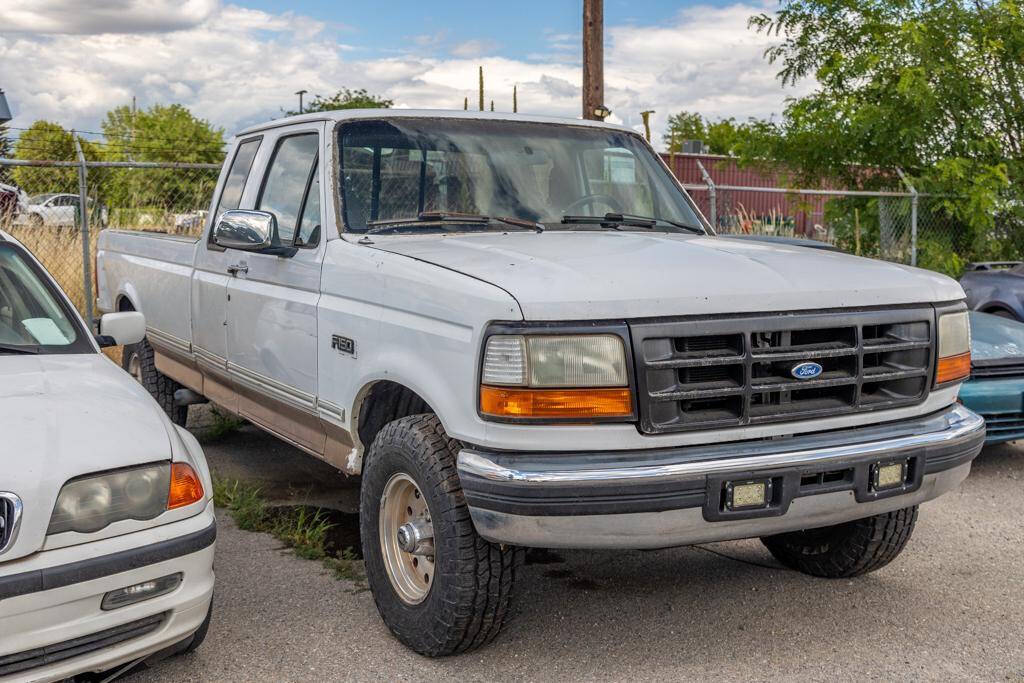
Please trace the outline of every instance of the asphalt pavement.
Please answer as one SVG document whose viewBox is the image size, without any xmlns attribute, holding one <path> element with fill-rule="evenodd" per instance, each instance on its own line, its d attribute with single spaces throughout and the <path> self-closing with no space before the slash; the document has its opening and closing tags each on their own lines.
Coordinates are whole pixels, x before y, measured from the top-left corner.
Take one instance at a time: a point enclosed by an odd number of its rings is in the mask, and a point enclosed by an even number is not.
<svg viewBox="0 0 1024 683">
<path fill-rule="evenodd" d="M 1024 681 L 1024 447 L 1005 445 L 984 450 L 962 488 L 923 506 L 914 535 L 902 555 L 883 570 L 854 580 L 819 580 L 782 568 L 756 540 L 653 551 L 566 551 L 533 553 L 519 579 L 515 617 L 492 646 L 466 655 L 434 660 L 411 653 L 389 635 L 366 588 L 329 575 L 320 563 L 297 558 L 270 536 L 238 530 L 228 516 L 219 513 L 216 607 L 208 639 L 196 653 L 159 663 L 124 679 L 132 681 L 193 681 L 480 680 L 852 680 Z M 203 445 L 215 474 L 259 483 L 274 501 L 325 505 L 351 511 L 358 497 L 354 483 L 330 468 L 250 426 Z"/>
</svg>

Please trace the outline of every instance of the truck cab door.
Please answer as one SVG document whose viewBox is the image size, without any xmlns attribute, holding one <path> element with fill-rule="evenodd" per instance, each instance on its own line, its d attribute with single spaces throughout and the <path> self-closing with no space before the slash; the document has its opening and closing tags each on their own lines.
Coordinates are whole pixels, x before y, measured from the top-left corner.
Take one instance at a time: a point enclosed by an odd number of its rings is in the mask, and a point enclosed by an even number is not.
<svg viewBox="0 0 1024 683">
<path fill-rule="evenodd" d="M 197 365 L 203 377 L 202 394 L 214 402 L 233 412 L 238 412 L 238 398 L 227 368 L 227 288 L 229 277 L 228 269 L 239 256 L 217 245 L 208 237 L 220 216 L 226 211 L 239 208 L 254 160 L 261 145 L 261 135 L 238 142 L 227 174 L 223 180 L 218 201 L 204 238 L 197 244 L 194 270 L 191 283 L 191 311 L 193 350 Z"/>
<path fill-rule="evenodd" d="M 251 208 L 275 215 L 279 231 L 274 246 L 294 247 L 294 255 L 284 256 L 227 250 L 234 260 L 227 288 L 227 326 L 228 368 L 239 396 L 239 414 L 314 454 L 323 454 L 326 440 L 317 412 L 317 307 L 320 295 L 320 278 L 326 240 L 322 238 L 322 191 L 319 174 L 324 123 L 313 122 L 268 135 L 261 158 L 261 180 Z M 250 208 L 250 199 L 247 192 L 246 208 Z"/>
</svg>

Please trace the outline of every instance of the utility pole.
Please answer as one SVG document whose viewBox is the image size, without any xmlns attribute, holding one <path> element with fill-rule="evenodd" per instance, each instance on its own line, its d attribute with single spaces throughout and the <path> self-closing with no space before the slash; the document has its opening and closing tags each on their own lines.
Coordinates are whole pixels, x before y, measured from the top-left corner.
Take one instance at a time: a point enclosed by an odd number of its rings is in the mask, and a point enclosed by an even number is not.
<svg viewBox="0 0 1024 683">
<path fill-rule="evenodd" d="M 583 49 L 583 119 L 602 120 L 611 113 L 604 105 L 603 52 L 603 0 L 583 0 L 583 29 L 582 33 Z"/>
<path fill-rule="evenodd" d="M 656 112 L 653 110 L 649 110 L 645 111 L 642 111 L 641 114 L 642 119 L 645 130 L 645 138 L 649 143 L 651 139 L 650 118 L 651 113 L 652 114 Z"/>
<path fill-rule="evenodd" d="M 296 91 L 295 94 L 298 95 L 299 101 L 299 114 L 304 113 L 303 102 L 303 95 L 309 91 L 303 89 L 302 90 Z"/>
<path fill-rule="evenodd" d="M 479 65 L 479 111 L 485 111 L 484 92 L 484 82 L 483 67 Z"/>
<path fill-rule="evenodd" d="M 518 109 L 517 96 L 517 85 L 514 85 L 513 90 L 513 113 L 517 113 Z"/>
</svg>

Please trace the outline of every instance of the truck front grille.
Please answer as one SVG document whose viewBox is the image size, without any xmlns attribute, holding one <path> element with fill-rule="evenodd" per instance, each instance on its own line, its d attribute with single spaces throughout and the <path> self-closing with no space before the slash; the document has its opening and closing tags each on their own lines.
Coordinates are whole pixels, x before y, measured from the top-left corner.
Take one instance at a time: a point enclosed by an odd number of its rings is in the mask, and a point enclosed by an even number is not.
<svg viewBox="0 0 1024 683">
<path fill-rule="evenodd" d="M 630 325 L 637 366 L 642 430 L 650 433 L 729 427 L 827 416 L 913 404 L 925 399 L 932 374 L 934 313 L 931 307 L 897 309 L 697 318 L 635 323 Z M 810 376 L 798 379 L 793 369 L 807 363 Z"/>
</svg>

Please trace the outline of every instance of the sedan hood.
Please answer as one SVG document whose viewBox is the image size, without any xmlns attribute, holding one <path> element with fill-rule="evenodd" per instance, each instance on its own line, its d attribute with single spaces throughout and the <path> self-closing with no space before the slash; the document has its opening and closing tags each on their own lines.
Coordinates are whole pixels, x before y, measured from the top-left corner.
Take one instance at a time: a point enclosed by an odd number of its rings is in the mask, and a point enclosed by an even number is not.
<svg viewBox="0 0 1024 683">
<path fill-rule="evenodd" d="M 682 315 L 803 310 L 959 300 L 965 295 L 957 282 L 943 275 L 896 264 L 817 249 L 672 233 L 550 231 L 540 234 L 524 232 L 373 237 L 375 248 L 421 260 L 489 282 L 509 292 L 519 303 L 526 320 L 569 320 L 629 318 Z"/>
<path fill-rule="evenodd" d="M 23 501 L 24 511 L 19 534 L 13 547 L 0 556 L 0 562 L 27 555 L 41 548 L 58 492 L 65 481 L 84 474 L 171 458 L 170 423 L 142 386 L 100 353 L 75 355 L 0 356 L 0 434 L 4 434 L 0 455 L 0 490 L 16 493 Z"/>
</svg>

